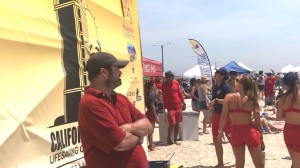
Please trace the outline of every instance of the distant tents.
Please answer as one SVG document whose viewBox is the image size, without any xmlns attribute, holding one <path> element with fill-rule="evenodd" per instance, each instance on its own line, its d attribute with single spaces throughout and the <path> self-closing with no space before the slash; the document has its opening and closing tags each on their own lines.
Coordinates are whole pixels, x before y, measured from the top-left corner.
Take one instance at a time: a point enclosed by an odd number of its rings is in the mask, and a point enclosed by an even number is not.
<svg viewBox="0 0 300 168">
<path fill-rule="evenodd" d="M 279 73 L 283 73 L 284 74 L 290 72 L 300 72 L 300 66 L 296 67 L 293 67 L 295 66 L 288 64 L 290 65 L 287 65 L 280 70 Z"/>
<path fill-rule="evenodd" d="M 183 73 L 183 77 L 188 78 L 195 78 L 199 79 L 202 75 L 200 71 L 200 69 L 199 65 L 195 65 L 195 66 L 190 69 L 189 69 Z M 212 73 L 213 75 L 215 71 L 215 67 L 213 66 L 211 66 Z"/>
<path fill-rule="evenodd" d="M 233 70 L 238 72 L 238 74 L 245 74 L 243 73 L 249 74 L 253 74 L 254 72 L 255 71 L 250 68 L 249 68 L 241 62 L 237 63 L 234 61 L 232 61 L 230 62 L 223 67 L 229 71 L 233 71 Z M 195 65 L 195 66 L 190 69 L 189 69 L 183 73 L 183 77 L 188 78 L 200 78 L 202 76 L 201 74 L 199 65 Z M 212 73 L 214 76 L 215 68 L 215 67 L 211 65 Z"/>
<path fill-rule="evenodd" d="M 224 66 L 225 70 L 226 68 L 228 72 L 233 71 L 235 71 L 239 74 L 245 74 L 243 73 L 248 74 L 250 74 L 250 70 L 245 68 L 241 66 L 237 63 L 234 61 L 232 61 L 230 62 Z"/>
</svg>

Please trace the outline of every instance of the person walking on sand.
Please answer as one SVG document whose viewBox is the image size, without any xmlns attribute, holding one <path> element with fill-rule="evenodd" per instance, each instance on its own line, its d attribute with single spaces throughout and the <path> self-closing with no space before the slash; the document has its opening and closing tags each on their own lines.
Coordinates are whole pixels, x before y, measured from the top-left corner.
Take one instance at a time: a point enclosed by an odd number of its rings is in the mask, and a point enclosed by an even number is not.
<svg viewBox="0 0 300 168">
<path fill-rule="evenodd" d="M 144 90 L 145 88 L 145 102 L 147 110 L 146 112 L 146 116 L 151 124 L 154 132 L 154 129 L 155 123 L 159 124 L 159 120 L 157 114 L 158 104 L 159 102 L 156 95 L 156 86 L 154 82 L 152 81 L 148 81 L 150 82 L 145 83 Z M 148 148 L 150 151 L 154 151 L 155 147 L 154 143 L 153 142 L 153 133 L 152 131 L 149 135 L 148 133 Z"/>
<path fill-rule="evenodd" d="M 207 95 L 207 85 L 209 81 L 209 78 L 205 75 L 201 77 L 201 83 L 197 90 L 198 90 L 199 100 L 199 107 L 200 111 L 202 111 L 204 116 L 203 121 L 203 134 L 209 134 L 209 133 L 206 128 L 207 128 L 207 124 L 208 122 L 211 123 L 210 120 L 209 107 L 208 109 L 209 103 L 209 99 Z"/>
<path fill-rule="evenodd" d="M 255 81 L 248 77 L 245 76 L 240 79 L 237 78 L 235 84 L 236 93 L 227 94 L 225 97 L 218 133 L 218 140 L 222 143 L 223 132 L 225 124 L 229 114 L 232 122 L 231 141 L 232 148 L 235 156 L 235 164 L 236 168 L 243 168 L 245 164 L 245 146 L 247 145 L 249 151 L 253 162 L 256 168 L 263 168 L 264 166 L 262 158 L 262 154 L 261 150 L 262 146 L 264 147 L 262 128 L 260 117 L 260 110 L 258 100 L 258 95 Z M 252 114 L 255 120 L 255 126 L 252 122 Z"/>
<path fill-rule="evenodd" d="M 167 113 L 169 127 L 168 128 L 167 143 L 170 145 L 174 144 L 179 145 L 181 144 L 177 141 L 177 138 L 179 134 L 179 125 L 182 121 L 182 111 L 186 110 L 186 105 L 178 83 L 175 79 L 174 81 L 174 74 L 170 71 L 166 71 L 165 74 L 166 81 L 162 83 L 157 85 L 157 88 L 161 89 L 162 91 L 164 106 L 165 109 L 167 109 Z M 174 130 L 174 141 L 171 140 L 171 134 Z"/>
<path fill-rule="evenodd" d="M 221 116 L 223 105 L 225 95 L 232 92 L 231 88 L 227 82 L 229 75 L 227 70 L 223 67 L 218 69 L 217 69 L 214 76 L 215 80 L 215 85 L 213 86 L 212 93 L 212 100 L 209 105 L 209 106 L 212 111 L 212 130 L 213 140 L 215 147 L 216 155 L 218 160 L 218 164 L 214 167 L 222 167 L 224 166 L 223 159 L 223 149 L 222 144 L 218 139 L 218 134 L 219 124 Z M 231 126 L 231 122 L 229 117 L 226 121 L 225 125 L 223 130 L 224 130 L 226 136 L 230 141 Z"/>
<path fill-rule="evenodd" d="M 299 86 L 298 73 L 290 72 L 285 75 L 284 74 L 283 83 L 287 90 L 282 96 L 279 101 L 278 106 L 276 118 L 277 120 L 281 120 L 285 118 L 284 135 L 284 140 L 290 156 L 292 160 L 292 164 L 291 168 L 299 168 L 300 166 L 300 99 Z"/>
</svg>

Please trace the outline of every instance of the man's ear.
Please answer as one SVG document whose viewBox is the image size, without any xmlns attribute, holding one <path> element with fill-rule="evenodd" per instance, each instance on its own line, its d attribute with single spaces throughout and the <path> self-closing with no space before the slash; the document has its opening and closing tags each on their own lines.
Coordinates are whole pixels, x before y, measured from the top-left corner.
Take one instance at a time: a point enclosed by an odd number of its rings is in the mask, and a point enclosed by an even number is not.
<svg viewBox="0 0 300 168">
<path fill-rule="evenodd" d="M 99 72 L 100 70 L 100 74 L 103 74 L 103 76 L 107 76 L 108 72 L 108 70 L 104 68 L 100 68 Z"/>
</svg>

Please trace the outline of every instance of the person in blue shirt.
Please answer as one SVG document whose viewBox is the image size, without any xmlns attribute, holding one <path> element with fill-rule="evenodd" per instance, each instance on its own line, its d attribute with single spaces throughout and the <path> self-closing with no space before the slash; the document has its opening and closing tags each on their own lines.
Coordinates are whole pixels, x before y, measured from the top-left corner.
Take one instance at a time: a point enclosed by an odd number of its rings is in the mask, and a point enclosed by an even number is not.
<svg viewBox="0 0 300 168">
<path fill-rule="evenodd" d="M 226 94 L 228 94 L 232 92 L 232 88 L 230 86 L 227 82 L 229 75 L 228 71 L 223 67 L 218 69 L 217 69 L 214 76 L 215 80 L 215 83 L 212 89 L 212 100 L 209 105 L 210 108 L 212 112 L 212 130 L 213 140 L 218 161 L 218 165 L 214 166 L 217 167 L 222 167 L 224 166 L 223 159 L 223 149 L 222 144 L 219 140 L 218 142 L 218 138 L 219 130 L 218 132 L 223 105 L 224 99 Z M 230 141 L 231 127 L 231 121 L 229 117 L 228 117 L 225 125 L 223 130 L 228 140 Z"/>
</svg>

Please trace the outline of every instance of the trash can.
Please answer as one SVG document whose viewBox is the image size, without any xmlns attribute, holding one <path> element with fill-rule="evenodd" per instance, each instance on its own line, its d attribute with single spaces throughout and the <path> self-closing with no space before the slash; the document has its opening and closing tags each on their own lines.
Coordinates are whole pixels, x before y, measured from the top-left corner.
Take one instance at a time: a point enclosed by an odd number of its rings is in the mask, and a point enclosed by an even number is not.
<svg viewBox="0 0 300 168">
<path fill-rule="evenodd" d="M 165 142 L 167 141 L 168 127 L 169 125 L 168 124 L 167 113 L 160 113 L 159 115 L 158 113 L 159 123 L 159 141 L 161 142 Z M 174 139 L 174 132 L 172 132 L 171 137 L 172 142 Z"/>
<path fill-rule="evenodd" d="M 178 139 L 181 140 L 199 140 L 199 122 L 198 124 L 199 117 L 199 113 L 197 112 L 188 112 L 184 111 L 183 114 L 183 120 L 181 124 L 180 122 L 179 128 L 179 132 Z M 160 113 L 162 114 L 158 114 L 159 120 L 160 121 L 159 128 L 159 141 L 162 142 L 166 142 L 167 140 L 168 124 L 167 113 Z M 174 130 L 171 134 L 171 140 L 174 140 Z"/>
<path fill-rule="evenodd" d="M 185 112 L 187 111 L 183 112 L 183 121 L 182 121 L 179 133 L 179 139 L 182 140 L 199 140 L 199 113 L 197 112 Z"/>
</svg>

